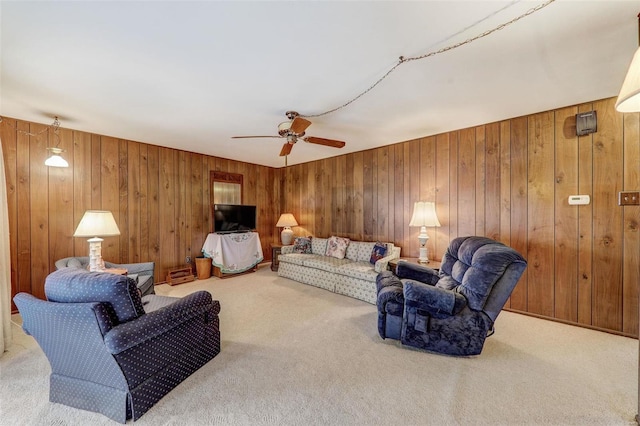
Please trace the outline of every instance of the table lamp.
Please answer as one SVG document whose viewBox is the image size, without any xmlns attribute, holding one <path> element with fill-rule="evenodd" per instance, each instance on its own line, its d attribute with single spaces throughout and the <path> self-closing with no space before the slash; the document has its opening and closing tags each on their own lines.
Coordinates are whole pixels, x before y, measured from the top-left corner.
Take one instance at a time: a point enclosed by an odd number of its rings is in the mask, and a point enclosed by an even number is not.
<svg viewBox="0 0 640 426">
<path fill-rule="evenodd" d="M 435 203 L 431 202 L 424 202 L 420 201 L 415 203 L 413 213 L 409 226 L 415 227 L 420 226 L 421 228 L 418 238 L 420 247 L 419 263 L 429 263 L 428 255 L 428 251 L 426 244 L 429 237 L 428 236 L 426 230 L 427 226 L 437 227 L 441 226 L 436 214 Z"/>
<path fill-rule="evenodd" d="M 292 226 L 298 226 L 297 222 L 292 213 L 283 213 L 280 217 L 275 227 L 283 227 L 281 234 L 281 240 L 283 245 L 290 245 L 293 237 L 293 232 L 291 229 Z"/>
<path fill-rule="evenodd" d="M 93 237 L 88 240 L 89 244 L 89 270 L 93 272 L 105 270 L 104 263 L 101 254 L 101 244 L 103 240 L 101 237 L 121 235 L 111 211 L 88 210 L 84 214 L 73 236 L 76 237 Z"/>
</svg>

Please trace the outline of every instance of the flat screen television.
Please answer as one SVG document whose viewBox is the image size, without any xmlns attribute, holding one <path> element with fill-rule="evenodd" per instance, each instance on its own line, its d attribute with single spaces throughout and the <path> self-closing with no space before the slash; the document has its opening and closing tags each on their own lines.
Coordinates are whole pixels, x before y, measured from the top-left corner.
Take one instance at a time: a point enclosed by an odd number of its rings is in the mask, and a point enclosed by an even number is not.
<svg viewBox="0 0 640 426">
<path fill-rule="evenodd" d="M 213 208 L 214 228 L 214 233 L 250 232 L 256 228 L 256 206 L 248 205 L 218 204 L 214 204 Z"/>
</svg>

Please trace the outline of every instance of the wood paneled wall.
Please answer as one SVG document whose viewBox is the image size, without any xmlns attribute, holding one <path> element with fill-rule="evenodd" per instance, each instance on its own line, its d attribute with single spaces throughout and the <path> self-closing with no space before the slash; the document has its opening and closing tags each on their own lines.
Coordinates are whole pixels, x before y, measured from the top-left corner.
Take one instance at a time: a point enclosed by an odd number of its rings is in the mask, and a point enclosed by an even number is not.
<svg viewBox="0 0 640 426">
<path fill-rule="evenodd" d="M 634 336 L 638 335 L 638 286 L 640 282 L 640 206 L 617 206 L 618 191 L 640 189 L 640 153 L 639 114 L 617 114 L 612 98 L 447 133 L 374 149 L 288 167 L 285 172 L 283 205 L 298 218 L 300 226 L 293 229 L 296 235 L 343 236 L 358 240 L 391 241 L 402 247 L 402 256 L 418 257 L 418 229 L 408 226 L 415 201 L 435 201 L 441 227 L 429 229 L 428 247 L 432 257 L 439 260 L 452 238 L 467 235 L 484 235 L 513 246 L 528 259 L 528 267 L 507 305 L 509 309 Z M 576 137 L 575 114 L 592 110 L 598 111 L 598 132 L 584 137 Z M 576 194 L 590 194 L 591 204 L 584 206 L 569 206 L 568 197 Z"/>
<path fill-rule="evenodd" d="M 47 156 L 48 134 L 30 138 L 14 129 L 36 133 L 44 129 L 43 125 L 7 119 L 0 127 L 8 181 L 13 292 L 26 291 L 43 298 L 43 282 L 57 258 L 87 254 L 87 242 L 71 236 L 86 208 L 113 210 L 123 235 L 104 239 L 104 258 L 120 263 L 150 260 L 156 261 L 156 281 L 163 281 L 168 269 L 183 265 L 185 256 L 197 256 L 211 227 L 209 173 L 210 169 L 244 174 L 244 203 L 258 205 L 258 220 L 265 258 L 270 258 L 269 244 L 280 239 L 274 223 L 281 212 L 292 211 L 301 226 L 293 228 L 296 235 L 346 236 L 356 240 L 391 241 L 402 247 L 402 256 L 418 257 L 417 228 L 408 227 L 414 201 L 435 201 L 442 227 L 429 229 L 429 249 L 432 257 L 439 259 L 453 237 L 467 235 L 485 235 L 517 248 L 530 263 L 507 305 L 513 310 L 632 336 L 638 335 L 638 286 L 640 282 L 640 206 L 617 206 L 619 190 L 640 190 L 640 125 L 639 114 L 621 114 L 614 111 L 613 98 L 517 118 L 280 169 L 276 169 L 76 131 L 61 130 L 61 143 L 71 167 L 67 169 L 46 168 L 43 164 Z M 598 132 L 584 137 L 575 137 L 575 113 L 596 110 L 598 115 Z M 569 194 L 590 194 L 591 205 L 568 206 Z"/>
<path fill-rule="evenodd" d="M 54 145 L 53 135 L 46 131 L 38 136 L 28 136 L 24 132 L 35 134 L 47 129 L 45 125 L 4 118 L 0 128 L 7 179 L 11 235 L 12 293 L 25 291 L 44 299 L 44 278 L 55 269 L 55 260 L 70 256 L 88 256 L 88 244 L 85 238 L 72 238 L 73 233 L 86 209 L 112 210 L 121 233 L 120 237 L 106 237 L 102 245 L 104 259 L 117 263 L 156 262 L 155 281 L 165 281 L 168 270 L 184 266 L 186 256 L 199 257 L 205 238 L 212 228 L 210 202 L 210 170 L 240 173 L 244 176 L 243 203 L 257 206 L 258 227 L 266 259 L 271 257 L 270 243 L 278 240 L 275 224 L 277 217 L 280 186 L 276 170 L 272 168 L 66 129 L 60 129 L 60 146 L 67 151 L 62 155 L 70 164 L 70 168 L 50 168 L 43 164 L 49 153 L 45 148 Z"/>
</svg>

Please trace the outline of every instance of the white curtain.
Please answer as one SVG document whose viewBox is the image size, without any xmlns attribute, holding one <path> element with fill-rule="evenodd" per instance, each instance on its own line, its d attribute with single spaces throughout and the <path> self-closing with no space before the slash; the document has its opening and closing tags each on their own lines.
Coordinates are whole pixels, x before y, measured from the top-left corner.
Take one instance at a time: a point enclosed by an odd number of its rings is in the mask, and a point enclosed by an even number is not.
<svg viewBox="0 0 640 426">
<path fill-rule="evenodd" d="M 0 339 L 0 357 L 11 344 L 12 339 L 11 328 L 11 274 L 10 251 L 9 220 L 6 179 L 5 173 L 4 158 L 1 140 L 0 143 L 0 324 L 1 328 Z"/>
</svg>

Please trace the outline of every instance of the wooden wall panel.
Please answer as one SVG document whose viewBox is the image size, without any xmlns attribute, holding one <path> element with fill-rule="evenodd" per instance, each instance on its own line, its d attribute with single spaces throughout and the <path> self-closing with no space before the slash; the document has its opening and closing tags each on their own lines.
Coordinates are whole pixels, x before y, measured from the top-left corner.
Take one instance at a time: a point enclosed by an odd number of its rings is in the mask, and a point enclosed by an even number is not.
<svg viewBox="0 0 640 426">
<path fill-rule="evenodd" d="M 17 197 L 16 210 L 15 214 L 17 218 L 17 252 L 11 256 L 17 256 L 18 272 L 18 280 L 17 292 L 24 292 L 35 294 L 32 288 L 31 242 L 31 223 L 32 219 L 31 198 L 30 147 L 29 137 L 22 132 L 29 132 L 29 123 L 18 121 L 16 125 L 17 131 L 15 135 L 17 142 L 16 152 L 17 156 L 16 174 L 17 188 Z M 29 215 L 24 213 L 29 211 Z"/>
<path fill-rule="evenodd" d="M 599 128 L 593 139 L 593 207 L 594 211 L 593 224 L 594 253 L 593 260 L 593 306 L 592 319 L 593 325 L 607 329 L 622 330 L 622 254 L 623 250 L 622 227 L 622 211 L 617 204 L 617 194 L 622 188 L 623 134 L 622 114 L 616 113 L 613 107 L 614 99 L 594 102 L 594 108 L 598 113 Z"/>
<path fill-rule="evenodd" d="M 588 325 L 592 324 L 592 287 L 593 283 L 592 276 L 592 260 L 594 251 L 593 236 L 593 199 L 590 204 L 578 206 L 578 231 L 579 235 L 577 260 L 578 270 L 578 323 Z M 593 195 L 593 134 L 578 137 L 578 194 L 588 194 Z M 589 103 L 578 106 L 578 112 L 587 112 L 593 110 L 593 105 Z"/>
<path fill-rule="evenodd" d="M 528 260 L 528 243 L 527 239 L 528 223 L 528 185 L 527 181 L 528 167 L 528 118 L 524 117 L 512 120 L 510 140 L 511 149 L 510 153 L 511 161 L 511 213 L 510 222 L 511 230 L 510 245 Z M 516 310 L 528 312 L 527 298 L 528 292 L 528 274 L 525 272 L 512 293 L 510 300 L 510 307 Z"/>
<path fill-rule="evenodd" d="M 44 299 L 44 281 L 50 270 L 49 261 L 50 242 L 49 237 L 49 208 L 48 185 L 48 169 L 42 166 L 48 156 L 46 149 L 49 144 L 48 133 L 42 133 L 47 127 L 37 124 L 31 124 L 29 132 L 33 134 L 40 134 L 40 136 L 29 136 L 29 145 L 30 153 L 29 158 L 30 196 L 31 204 L 27 210 L 31 212 L 30 252 L 31 284 L 31 291 L 34 296 Z"/>
<path fill-rule="evenodd" d="M 115 262 L 156 261 L 156 281 L 163 281 L 169 269 L 184 266 L 185 255 L 197 256 L 211 227 L 209 172 L 213 170 L 242 173 L 245 180 L 244 203 L 258 205 L 258 226 L 266 261 L 270 258 L 269 244 L 278 241 L 280 230 L 274 225 L 281 212 L 292 211 L 300 223 L 294 234 L 320 236 L 343 235 L 356 240 L 388 240 L 401 247 L 403 257 L 418 257 L 418 228 L 408 226 L 416 200 L 435 201 L 442 227 L 428 230 L 431 257 L 439 260 L 451 240 L 460 235 L 483 234 L 511 245 L 528 259 L 529 265 L 506 305 L 509 309 L 634 336 L 638 333 L 638 291 L 640 247 L 640 207 L 617 207 L 617 193 L 621 190 L 640 190 L 640 114 L 617 114 L 611 98 L 353 153 L 277 169 L 75 131 L 61 133 L 71 169 L 54 171 L 43 166 L 49 135 L 30 137 L 16 130 L 36 133 L 46 126 L 6 118 L 0 128 L 8 177 L 10 225 L 12 230 L 12 291 L 28 291 L 42 298 L 44 279 L 56 257 L 87 254 L 87 241 L 70 237 L 86 208 L 113 210 L 121 227 L 122 237 L 105 239 L 104 258 Z M 598 132 L 576 138 L 574 114 L 592 110 L 598 112 Z M 574 194 L 591 194 L 592 203 L 584 206 L 568 206 L 567 197 Z"/>
<path fill-rule="evenodd" d="M 555 286 L 555 317 L 560 319 L 577 322 L 577 299 L 578 295 L 577 282 L 578 262 L 566 262 L 567 258 L 577 259 L 578 249 L 578 206 L 568 204 L 568 196 L 578 194 L 578 141 L 575 128 L 576 107 L 570 107 L 555 111 L 555 227 L 555 264 L 555 279 L 563 283 L 563 286 Z"/>
<path fill-rule="evenodd" d="M 640 282 L 640 206 L 626 206 L 622 208 L 623 218 L 623 253 L 622 258 L 629 261 L 623 261 L 622 281 L 623 285 L 623 332 L 633 335 L 638 334 L 638 315 L 634 315 L 638 310 L 638 286 Z M 626 114 L 624 118 L 623 156 L 624 160 L 623 177 L 623 189 L 640 190 L 640 122 L 638 114 Z"/>
<path fill-rule="evenodd" d="M 528 169 L 528 255 L 529 265 L 527 269 L 528 279 L 528 311 L 537 314 L 547 316 L 553 316 L 554 312 L 554 220 L 554 123 L 552 111 L 531 116 L 529 120 Z"/>
</svg>

